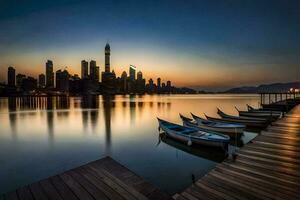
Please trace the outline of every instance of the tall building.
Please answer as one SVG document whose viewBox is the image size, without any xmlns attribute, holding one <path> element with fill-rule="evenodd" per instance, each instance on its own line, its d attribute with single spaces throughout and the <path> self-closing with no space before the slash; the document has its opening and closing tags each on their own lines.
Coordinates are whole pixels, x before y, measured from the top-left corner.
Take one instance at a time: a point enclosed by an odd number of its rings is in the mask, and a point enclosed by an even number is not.
<svg viewBox="0 0 300 200">
<path fill-rule="evenodd" d="M 122 92 L 126 92 L 127 90 L 127 75 L 126 71 L 123 71 L 123 72 L 120 79 L 121 83 L 121 90 Z"/>
<path fill-rule="evenodd" d="M 57 70 L 56 73 L 56 89 L 59 91 L 64 92 L 68 92 L 69 90 L 69 76 L 70 78 L 68 71 L 66 70 Z"/>
<path fill-rule="evenodd" d="M 95 81 L 99 82 L 99 75 L 100 67 L 98 66 L 96 66 L 95 71 L 95 78 L 94 76 L 95 80 Z"/>
<path fill-rule="evenodd" d="M 140 71 L 138 72 L 137 73 L 137 80 L 142 80 L 143 79 L 143 75 L 141 71 Z"/>
<path fill-rule="evenodd" d="M 145 91 L 145 79 L 143 79 L 143 75 L 141 71 L 140 70 L 137 74 L 136 87 L 137 92 L 140 93 L 144 93 Z"/>
<path fill-rule="evenodd" d="M 82 60 L 81 63 L 81 78 L 84 79 L 88 78 L 88 62 L 84 60 Z"/>
<path fill-rule="evenodd" d="M 40 88 L 44 88 L 45 87 L 45 83 L 46 79 L 45 81 L 46 78 L 44 74 L 40 74 L 38 80 L 39 86 Z"/>
<path fill-rule="evenodd" d="M 15 69 L 14 68 L 10 66 L 11 67 L 8 67 L 7 79 L 9 87 L 10 86 L 15 86 Z"/>
<path fill-rule="evenodd" d="M 105 47 L 105 72 L 110 72 L 110 45 L 107 43 Z"/>
<path fill-rule="evenodd" d="M 130 65 L 129 72 L 129 78 L 131 81 L 135 81 L 136 77 L 136 67 L 132 65 Z"/>
<path fill-rule="evenodd" d="M 27 77 L 23 74 L 17 74 L 16 79 L 16 83 L 17 87 L 21 87 L 22 85 L 23 80 Z"/>
<path fill-rule="evenodd" d="M 95 60 L 91 60 L 90 63 L 90 78 L 93 80 L 95 80 L 96 76 L 96 69 L 97 65 Z"/>
<path fill-rule="evenodd" d="M 168 83 L 167 84 L 166 89 L 168 93 L 171 93 L 172 89 L 171 82 L 170 80 L 166 82 Z"/>
<path fill-rule="evenodd" d="M 51 60 L 47 60 L 46 65 L 46 87 L 50 88 L 54 88 L 54 77 L 53 66 L 53 62 Z"/>
<path fill-rule="evenodd" d="M 62 70 L 57 70 L 56 73 L 55 78 L 56 76 L 56 79 L 55 86 L 58 91 L 60 88 L 61 83 L 60 85 L 61 80 Z"/>
<path fill-rule="evenodd" d="M 161 86 L 161 78 L 157 78 L 157 87 L 160 88 Z"/>
</svg>

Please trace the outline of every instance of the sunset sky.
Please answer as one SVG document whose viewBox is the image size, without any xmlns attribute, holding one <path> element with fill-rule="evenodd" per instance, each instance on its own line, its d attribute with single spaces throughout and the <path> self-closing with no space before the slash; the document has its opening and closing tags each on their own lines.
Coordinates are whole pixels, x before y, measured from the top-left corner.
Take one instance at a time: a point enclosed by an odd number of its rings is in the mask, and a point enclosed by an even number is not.
<svg viewBox="0 0 300 200">
<path fill-rule="evenodd" d="M 265 83 L 300 81 L 300 1 L 287 0 L 277 1 L 256 0 L 183 1 L 169 0 L 125 1 L 108 0 L 104 1 L 62 0 L 47 0 L 43 1 L 33 0 L 20 1 L 14 0 L 0 0 L 0 82 L 6 81 L 7 67 L 11 65 L 16 68 L 17 73 L 22 73 L 36 77 L 41 73 L 45 73 L 45 63 L 47 59 L 53 60 L 55 70 L 67 67 L 69 72 L 80 74 L 80 61 L 95 59 L 103 72 L 104 66 L 104 46 L 108 40 L 111 47 L 111 63 L 118 76 L 132 64 L 142 71 L 147 79 L 161 77 L 163 81 L 171 80 L 176 86 L 186 86 L 200 89 L 219 90 L 237 86 L 254 85 Z"/>
</svg>

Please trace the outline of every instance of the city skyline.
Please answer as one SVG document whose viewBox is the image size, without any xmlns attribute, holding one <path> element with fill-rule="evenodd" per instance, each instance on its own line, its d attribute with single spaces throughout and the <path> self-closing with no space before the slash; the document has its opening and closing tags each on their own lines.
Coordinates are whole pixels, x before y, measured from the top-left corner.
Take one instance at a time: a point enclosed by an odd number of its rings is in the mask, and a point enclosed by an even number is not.
<svg viewBox="0 0 300 200">
<path fill-rule="evenodd" d="M 11 66 L 8 67 L 7 72 L 7 84 L 2 84 L 1 91 L 2 94 L 11 96 L 18 95 L 85 95 L 108 94 L 158 94 L 190 93 L 196 93 L 196 91 L 192 89 L 183 87 L 181 88 L 177 88 L 172 85 L 170 80 L 162 83 L 161 78 L 157 78 L 157 82 L 155 85 L 152 78 L 146 81 L 141 70 L 137 71 L 137 67 L 133 65 L 129 65 L 128 76 L 125 69 L 119 76 L 111 68 L 110 62 L 111 58 L 111 49 L 109 43 L 106 43 L 104 48 L 105 66 L 102 73 L 99 66 L 95 60 L 88 61 L 84 60 L 81 61 L 81 74 L 70 74 L 66 66 L 64 69 L 55 69 L 53 61 L 48 59 L 45 63 L 44 73 L 40 73 L 37 78 L 31 76 L 27 74 L 22 74 L 16 71 L 16 69 Z"/>
<path fill-rule="evenodd" d="M 80 74 L 80 63 L 82 59 L 95 60 L 103 71 L 105 60 L 102 56 L 102 48 L 108 40 L 114 47 L 114 56 L 111 62 L 111 68 L 119 75 L 131 64 L 138 66 L 142 69 L 147 79 L 152 78 L 156 79 L 160 73 L 162 79 L 171 80 L 178 86 L 185 86 L 200 89 L 217 90 L 244 85 L 258 85 L 264 83 L 299 81 L 300 52 L 298 47 L 300 43 L 298 23 L 300 17 L 297 8 L 300 2 L 294 1 L 232 1 L 190 1 L 186 3 L 179 1 L 150 1 L 143 3 L 136 1 L 118 1 L 108 2 L 69 0 L 65 1 L 47 1 L 42 4 L 35 0 L 30 0 L 25 3 L 4 2 L 1 8 L 0 33 L 0 81 L 6 81 L 6 70 L 8 66 L 14 66 L 18 72 L 37 77 L 42 70 L 46 59 L 54 60 L 54 70 L 68 66 L 72 74 Z"/>
</svg>

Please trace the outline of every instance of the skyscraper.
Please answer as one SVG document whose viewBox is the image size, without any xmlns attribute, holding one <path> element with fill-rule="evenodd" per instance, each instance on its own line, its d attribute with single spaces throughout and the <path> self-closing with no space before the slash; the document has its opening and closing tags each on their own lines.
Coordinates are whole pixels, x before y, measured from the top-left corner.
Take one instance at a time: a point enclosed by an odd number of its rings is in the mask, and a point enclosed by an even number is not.
<svg viewBox="0 0 300 200">
<path fill-rule="evenodd" d="M 110 72 L 110 45 L 107 43 L 105 47 L 105 72 Z"/>
<path fill-rule="evenodd" d="M 15 86 L 15 69 L 14 68 L 10 66 L 9 68 L 8 66 L 8 72 L 7 77 L 8 85 L 11 86 Z"/>
<path fill-rule="evenodd" d="M 69 78 L 70 76 L 67 70 L 57 70 L 56 73 L 56 89 L 59 91 L 64 92 L 68 92 L 69 90 Z"/>
<path fill-rule="evenodd" d="M 39 77 L 39 82 L 38 80 L 39 84 L 40 89 L 41 88 L 45 87 L 45 75 L 44 74 L 40 74 Z"/>
<path fill-rule="evenodd" d="M 132 65 L 130 65 L 129 72 L 129 77 L 131 81 L 135 81 L 136 77 L 136 67 Z"/>
<path fill-rule="evenodd" d="M 17 87 L 21 87 L 21 86 L 23 82 L 23 80 L 27 77 L 23 74 L 17 74 L 16 77 L 16 83 Z"/>
<path fill-rule="evenodd" d="M 140 70 L 137 74 L 136 87 L 138 93 L 144 93 L 145 91 L 145 79 L 143 79 L 143 75 L 141 71 Z"/>
<path fill-rule="evenodd" d="M 88 62 L 84 60 L 82 60 L 81 63 L 81 78 L 84 79 L 88 78 Z"/>
<path fill-rule="evenodd" d="M 161 78 L 157 78 L 157 87 L 160 88 L 161 86 Z"/>
<path fill-rule="evenodd" d="M 120 86 L 121 92 L 126 92 L 127 90 L 127 75 L 126 71 L 123 71 L 120 79 Z"/>
<path fill-rule="evenodd" d="M 90 79 L 92 80 L 96 80 L 98 79 L 99 81 L 99 66 L 97 70 L 96 61 L 92 60 L 90 62 Z M 97 74 L 98 71 L 98 76 Z"/>
<path fill-rule="evenodd" d="M 96 82 L 99 82 L 99 75 L 100 67 L 98 66 L 96 66 L 95 71 L 95 77 L 94 77 Z"/>
<path fill-rule="evenodd" d="M 46 65 L 46 87 L 51 88 L 55 87 L 54 86 L 54 77 L 53 66 L 53 62 L 51 60 L 47 60 Z"/>
<path fill-rule="evenodd" d="M 137 80 L 142 80 L 143 79 L 143 75 L 141 71 L 140 71 L 138 72 L 137 73 Z"/>
</svg>

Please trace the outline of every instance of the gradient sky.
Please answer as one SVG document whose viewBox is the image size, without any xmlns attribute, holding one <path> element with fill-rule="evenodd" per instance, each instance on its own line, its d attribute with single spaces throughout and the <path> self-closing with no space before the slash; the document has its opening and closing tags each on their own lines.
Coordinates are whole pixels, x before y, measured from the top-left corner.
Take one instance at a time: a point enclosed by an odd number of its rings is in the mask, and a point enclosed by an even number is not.
<svg viewBox="0 0 300 200">
<path fill-rule="evenodd" d="M 199 89 L 212 89 L 216 90 L 243 85 L 257 85 L 263 83 L 300 81 L 300 1 L 286 0 L 279 1 L 249 0 L 214 0 L 178 1 L 174 0 L 166 1 L 162 0 L 152 1 L 128 1 L 54 0 L 0 0 L 0 80 L 5 82 L 8 65 L 14 66 L 19 73 L 35 76 L 45 71 L 45 63 L 47 59 L 53 60 L 55 70 L 67 67 L 70 72 L 80 74 L 80 61 L 84 59 L 89 60 L 94 59 L 100 67 L 101 72 L 104 68 L 104 45 L 108 40 L 112 49 L 111 58 L 112 69 L 119 75 L 124 70 L 128 71 L 130 64 L 136 65 L 138 69 L 142 71 L 147 79 L 161 77 L 163 81 L 171 80 L 176 86 L 187 86 Z"/>
</svg>

